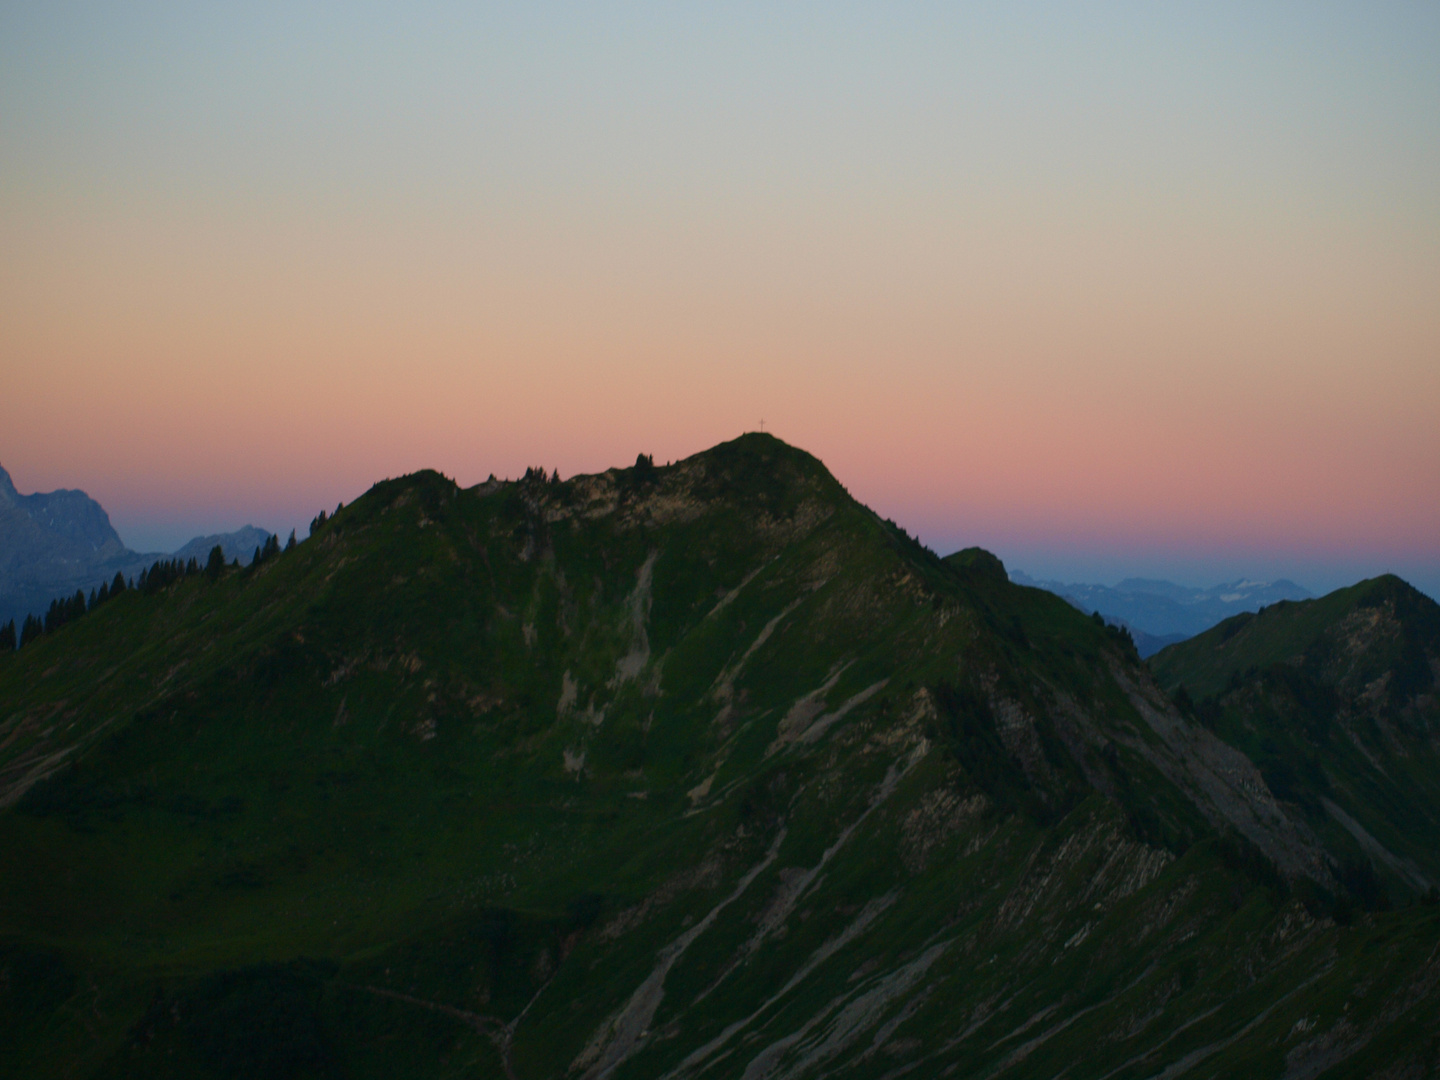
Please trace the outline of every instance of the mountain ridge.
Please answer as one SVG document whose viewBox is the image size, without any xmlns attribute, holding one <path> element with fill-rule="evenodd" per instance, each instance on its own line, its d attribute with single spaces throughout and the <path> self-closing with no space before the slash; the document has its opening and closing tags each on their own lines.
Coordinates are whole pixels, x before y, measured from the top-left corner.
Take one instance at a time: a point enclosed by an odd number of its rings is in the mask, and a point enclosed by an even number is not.
<svg viewBox="0 0 1440 1080">
<path fill-rule="evenodd" d="M 30 614 L 41 614 L 53 599 L 70 596 L 78 589 L 87 590 L 120 573 L 130 577 L 154 558 L 126 550 L 101 506 L 81 491 L 69 489 L 20 496 L 7 472 L 0 467 L 0 624 Z"/>
<path fill-rule="evenodd" d="M 881 1076 L 894 1071 L 1141 1076 L 1200 1061 L 1209 1075 L 1299 1055 L 1408 1064 L 1431 1052 L 1415 1027 L 1434 1000 L 1436 916 L 1427 908 L 1367 914 L 1334 873 L 1319 834 L 1280 805 L 1249 758 L 1169 700 L 1124 639 L 1048 593 L 1008 583 L 998 559 L 977 549 L 943 560 L 854 500 L 815 458 L 766 436 L 746 436 L 665 468 L 649 462 L 558 482 L 541 471 L 464 490 L 433 471 L 381 483 L 319 524 L 307 541 L 254 567 L 186 576 L 152 594 L 127 593 L 0 663 L 0 960 L 0 1061 L 34 1075 L 488 1075 L 514 1077 Z M 11 997 L 18 970 L 48 1005 L 39 1023 Z M 1363 988 L 1377 978 L 1411 1004 L 1386 1011 Z"/>
<path fill-rule="evenodd" d="M 235 532 L 194 538 L 172 554 L 135 552 L 126 547 L 113 527 L 103 506 L 79 489 L 65 489 L 21 496 L 7 471 L 0 466 L 0 625 L 14 619 L 18 625 L 27 615 L 41 616 L 52 601 L 69 599 L 77 591 L 87 593 L 111 581 L 117 573 L 129 580 L 158 560 L 195 558 L 203 564 L 212 546 L 221 546 L 226 558 L 248 564 L 256 549 L 263 546 L 270 534 L 250 524 Z"/>
<path fill-rule="evenodd" d="M 1440 883 L 1440 819 L 1433 802 L 1440 793 L 1440 605 L 1394 575 L 1383 575 L 1310 601 L 1275 604 L 1256 614 L 1236 616 L 1195 639 L 1168 648 L 1151 659 L 1157 677 L 1207 725 L 1258 763 L 1270 786 L 1320 832 L 1339 859 L 1360 869 L 1371 863 L 1380 881 L 1368 887 L 1397 895 L 1426 894 Z"/>
<path fill-rule="evenodd" d="M 247 525 L 232 532 L 197 536 L 175 551 L 172 557 L 183 561 L 192 558 L 203 562 L 214 547 L 219 546 L 226 561 L 237 561 L 243 566 L 249 564 L 257 550 L 261 550 L 273 534 L 266 530 L 253 525 Z"/>
<path fill-rule="evenodd" d="M 1016 583 L 1042 588 L 1062 596 L 1086 614 L 1098 610 L 1106 618 L 1167 644 L 1178 638 L 1193 636 L 1236 614 L 1255 610 L 1272 603 L 1314 598 L 1310 592 L 1286 578 L 1267 583 L 1243 579 L 1204 588 L 1194 588 L 1159 579 L 1128 578 L 1113 586 L 1039 581 L 1018 570 L 1011 574 Z"/>
</svg>

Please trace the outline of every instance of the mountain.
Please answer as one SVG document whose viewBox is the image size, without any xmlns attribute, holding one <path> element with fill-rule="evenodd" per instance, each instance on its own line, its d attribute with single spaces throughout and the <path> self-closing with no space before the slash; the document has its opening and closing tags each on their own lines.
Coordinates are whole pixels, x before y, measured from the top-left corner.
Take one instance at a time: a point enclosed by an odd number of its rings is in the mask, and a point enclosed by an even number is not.
<svg viewBox="0 0 1440 1080">
<path fill-rule="evenodd" d="M 1191 588 L 1163 580 L 1128 578 L 1114 587 L 1035 580 L 1017 570 L 1011 577 L 1016 583 L 1043 588 L 1062 596 L 1087 613 L 1099 610 L 1104 617 L 1162 642 L 1161 646 L 1203 632 L 1228 617 L 1282 601 L 1310 599 L 1312 594 L 1292 581 L 1260 582 L 1243 579 L 1205 589 Z"/>
<path fill-rule="evenodd" d="M 246 565 L 271 534 L 250 524 L 235 532 L 195 538 L 172 555 L 131 552 L 121 541 L 102 506 L 83 492 L 74 489 L 20 496 L 7 472 L 0 467 L 0 624 L 45 612 L 52 600 L 73 595 L 78 590 L 88 593 L 119 573 L 130 579 L 158 560 L 178 557 L 182 562 L 194 557 L 202 565 L 215 545 L 221 546 L 226 558 Z"/>
<path fill-rule="evenodd" d="M 0 467 L 0 623 L 45 611 L 51 600 L 73 594 L 78 589 L 88 591 L 120 573 L 130 577 L 158 556 L 130 552 L 121 542 L 102 507 L 80 490 L 64 490 L 20 496 L 7 472 Z"/>
<path fill-rule="evenodd" d="M 1308 602 L 1274 604 L 1257 614 L 1236 616 L 1202 635 L 1161 652 L 1150 661 L 1160 681 L 1192 708 L 1198 719 L 1258 764 L 1271 790 L 1322 839 L 1337 861 L 1362 878 L 1374 870 L 1379 879 L 1362 885 L 1397 898 L 1426 893 L 1440 885 L 1440 679 L 1440 606 L 1395 576 L 1386 575 Z"/>
<path fill-rule="evenodd" d="M 256 551 L 263 547 L 272 534 L 265 530 L 252 525 L 248 525 L 232 533 L 195 537 L 176 552 L 173 556 L 183 561 L 193 558 L 203 564 L 215 546 L 220 546 L 227 562 L 238 560 L 242 566 L 249 564 Z"/>
<path fill-rule="evenodd" d="M 40 1077 L 708 1077 L 1418 1075 L 1438 1065 L 1440 907 L 1380 903 L 1370 883 L 1338 864 L 1302 812 L 1275 798 L 1257 765 L 1162 691 L 1127 639 L 1045 591 L 1011 584 L 996 557 L 974 548 L 942 560 L 853 500 L 816 459 L 765 435 L 748 435 L 662 469 L 649 462 L 560 482 L 541 471 L 464 490 L 432 471 L 377 484 L 291 550 L 251 566 L 129 591 L 0 661 L 0 1073 Z"/>
</svg>

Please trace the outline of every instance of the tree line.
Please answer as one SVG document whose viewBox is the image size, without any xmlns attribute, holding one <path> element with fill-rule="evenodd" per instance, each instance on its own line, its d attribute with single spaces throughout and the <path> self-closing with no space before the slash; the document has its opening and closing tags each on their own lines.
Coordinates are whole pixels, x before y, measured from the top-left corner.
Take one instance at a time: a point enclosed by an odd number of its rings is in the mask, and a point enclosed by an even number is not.
<svg viewBox="0 0 1440 1080">
<path fill-rule="evenodd" d="M 0 628 L 0 655 L 20 649 L 78 619 L 125 592 L 134 591 L 142 595 L 154 595 L 187 578 L 202 576 L 211 581 L 217 580 L 228 571 L 241 569 L 237 558 L 227 565 L 221 545 L 214 545 L 203 567 L 195 558 L 159 560 L 128 581 L 119 571 L 110 583 L 103 583 L 87 595 L 82 588 L 74 594 L 53 600 L 43 618 L 27 613 L 18 630 L 14 618 Z M 256 548 L 249 569 L 254 569 L 296 546 L 296 537 L 293 529 L 283 551 L 277 535 L 271 534 L 263 545 Z"/>
<path fill-rule="evenodd" d="M 122 573 L 117 572 L 113 580 L 90 591 L 88 598 L 84 590 L 77 590 L 74 595 L 53 600 L 43 618 L 28 613 L 18 631 L 13 619 L 0 628 L 0 652 L 13 651 L 30 643 L 43 634 L 52 633 L 64 625 L 75 620 L 135 586 L 133 581 L 128 582 Z"/>
</svg>

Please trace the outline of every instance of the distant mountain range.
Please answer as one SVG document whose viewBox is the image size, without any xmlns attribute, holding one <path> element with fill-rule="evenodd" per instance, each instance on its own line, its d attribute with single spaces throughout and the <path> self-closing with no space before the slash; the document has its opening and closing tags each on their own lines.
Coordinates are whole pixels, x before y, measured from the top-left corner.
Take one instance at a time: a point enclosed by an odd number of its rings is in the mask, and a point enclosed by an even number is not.
<svg viewBox="0 0 1440 1080">
<path fill-rule="evenodd" d="M 272 534 L 265 530 L 252 525 L 247 525 L 239 530 L 225 534 L 217 534 L 194 538 L 174 553 L 174 557 L 184 560 L 192 558 L 204 563 L 215 546 L 220 546 L 227 562 L 238 560 L 242 566 L 250 563 L 257 549 L 262 547 Z"/>
<path fill-rule="evenodd" d="M 1238 613 L 1251 612 L 1283 600 L 1297 601 L 1314 598 L 1312 593 L 1288 579 L 1266 582 L 1243 579 L 1202 589 L 1188 587 L 1164 580 L 1129 578 L 1112 587 L 1100 585 L 1037 580 L 1020 571 L 1010 571 L 1013 583 L 1042 588 L 1058 594 L 1086 613 L 1098 611 L 1112 624 L 1129 628 L 1142 657 L 1151 655 L 1164 647 L 1203 632 Z"/>
<path fill-rule="evenodd" d="M 246 566 L 270 533 L 251 525 L 236 532 L 196 538 L 174 553 L 138 553 L 127 548 L 115 531 L 103 507 L 83 491 L 69 489 L 21 496 L 4 467 L 0 467 L 0 626 L 14 618 L 19 623 L 27 614 L 42 614 L 52 600 L 80 591 L 88 592 L 119 573 L 130 579 L 155 561 L 174 557 L 204 561 L 212 547 L 219 543 L 228 561 L 237 559 Z"/>
</svg>

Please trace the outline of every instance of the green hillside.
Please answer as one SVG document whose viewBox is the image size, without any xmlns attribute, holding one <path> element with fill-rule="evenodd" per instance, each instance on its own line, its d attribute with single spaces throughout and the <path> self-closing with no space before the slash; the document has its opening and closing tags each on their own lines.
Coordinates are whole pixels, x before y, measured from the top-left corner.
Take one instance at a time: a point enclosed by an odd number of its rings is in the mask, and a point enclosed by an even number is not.
<svg viewBox="0 0 1440 1080">
<path fill-rule="evenodd" d="M 383 482 L 320 525 L 308 541 L 255 567 L 187 576 L 151 595 L 132 590 L 0 661 L 0 1074 L 45 1077 L 734 1077 L 1359 1075 L 1440 1066 L 1440 907 L 1375 903 L 1368 881 L 1343 873 L 1312 826 L 1276 800 L 1241 743 L 1177 710 L 1125 640 L 1045 591 L 1010 585 L 997 559 L 973 549 L 943 561 L 853 500 L 816 459 L 764 435 L 749 435 L 678 463 L 555 480 L 542 472 L 464 490 L 434 472 Z"/>
<path fill-rule="evenodd" d="M 1440 606 L 1395 576 L 1385 575 L 1311 601 L 1275 604 L 1252 616 L 1238 616 L 1193 639 L 1168 648 L 1150 660 L 1160 682 L 1191 707 L 1195 717 L 1257 762 L 1274 794 L 1286 803 L 1291 815 L 1315 830 L 1342 869 L 1353 877 L 1352 891 L 1397 899 L 1427 894 L 1440 879 Z"/>
</svg>

